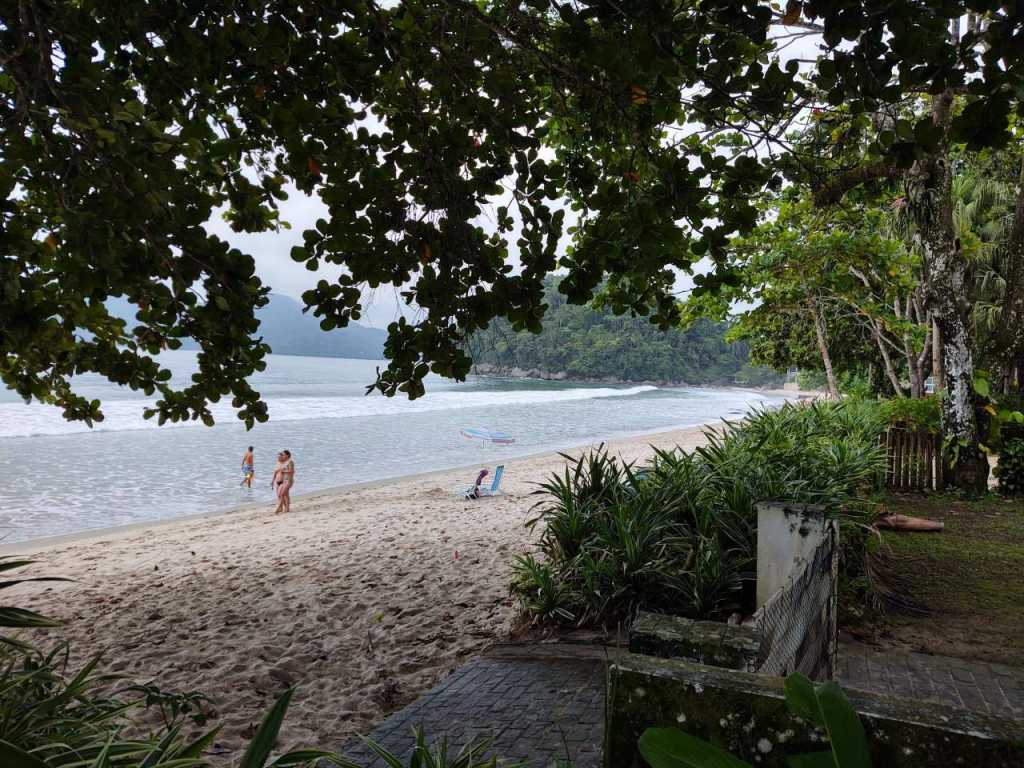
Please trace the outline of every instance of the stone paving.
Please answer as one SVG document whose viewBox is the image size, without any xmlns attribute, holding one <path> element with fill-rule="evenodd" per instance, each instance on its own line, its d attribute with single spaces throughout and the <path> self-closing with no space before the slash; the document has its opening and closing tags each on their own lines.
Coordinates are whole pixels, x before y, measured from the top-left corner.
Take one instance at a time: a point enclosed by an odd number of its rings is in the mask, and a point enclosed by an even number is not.
<svg viewBox="0 0 1024 768">
<path fill-rule="evenodd" d="M 1024 719 L 1024 670 L 997 664 L 931 655 L 899 652 L 882 652 L 860 643 L 844 642 L 839 647 L 839 678 L 844 687 L 916 699 L 933 701 L 997 716 Z"/>
<path fill-rule="evenodd" d="M 413 727 L 421 724 L 429 741 L 445 737 L 453 754 L 470 740 L 483 738 L 491 741 L 490 754 L 503 758 L 502 764 L 522 762 L 532 768 L 596 768 L 600 767 L 604 720 L 605 666 L 612 651 L 596 646 L 552 645 L 497 646 L 484 656 L 472 659 L 436 685 L 428 693 L 396 713 L 371 733 L 368 737 L 403 758 L 411 752 Z M 386 764 L 360 742 L 344 750 L 347 756 L 368 768 L 378 768 Z"/>
<path fill-rule="evenodd" d="M 430 741 L 446 737 L 452 754 L 472 740 L 485 739 L 491 742 L 489 753 L 503 759 L 499 764 L 522 763 L 531 768 L 600 768 L 603 737 L 606 665 L 618 651 L 594 645 L 528 644 L 497 646 L 483 656 L 472 659 L 436 685 L 427 694 L 395 713 L 371 733 L 368 737 L 404 759 L 411 752 L 414 726 L 421 725 Z M 839 651 L 839 680 L 846 688 L 930 701 L 1024 721 L 1024 671 L 1001 665 L 913 653 L 883 652 L 860 643 L 842 642 Z M 386 764 L 360 741 L 347 746 L 345 754 L 367 768 L 381 768 Z"/>
</svg>

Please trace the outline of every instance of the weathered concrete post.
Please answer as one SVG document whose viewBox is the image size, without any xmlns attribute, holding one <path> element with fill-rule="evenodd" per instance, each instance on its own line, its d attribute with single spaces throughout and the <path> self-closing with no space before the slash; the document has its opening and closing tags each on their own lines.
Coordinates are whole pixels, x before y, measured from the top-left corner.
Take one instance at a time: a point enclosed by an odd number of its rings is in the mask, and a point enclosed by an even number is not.
<svg viewBox="0 0 1024 768">
<path fill-rule="evenodd" d="M 753 626 L 762 638 L 757 671 L 782 676 L 798 670 L 813 679 L 829 679 L 835 676 L 837 655 L 838 573 L 838 527 L 835 520 L 827 519 L 823 506 L 770 502 L 758 505 L 757 610 L 753 617 Z"/>
<path fill-rule="evenodd" d="M 820 505 L 800 504 L 788 504 L 780 502 L 765 502 L 757 505 L 758 520 L 757 539 L 757 573 L 756 606 L 759 608 L 784 586 L 795 567 L 808 560 L 829 534 L 824 507 Z"/>
</svg>

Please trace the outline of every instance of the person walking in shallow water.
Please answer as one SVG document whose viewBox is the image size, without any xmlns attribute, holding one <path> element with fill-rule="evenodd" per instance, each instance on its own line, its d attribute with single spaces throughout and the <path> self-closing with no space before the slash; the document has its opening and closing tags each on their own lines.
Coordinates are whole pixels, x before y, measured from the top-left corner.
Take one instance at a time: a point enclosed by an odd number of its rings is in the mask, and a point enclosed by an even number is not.
<svg viewBox="0 0 1024 768">
<path fill-rule="evenodd" d="M 254 450 L 253 446 L 249 446 L 242 460 L 242 469 L 243 479 L 240 485 L 245 485 L 251 489 L 254 476 Z"/>
</svg>

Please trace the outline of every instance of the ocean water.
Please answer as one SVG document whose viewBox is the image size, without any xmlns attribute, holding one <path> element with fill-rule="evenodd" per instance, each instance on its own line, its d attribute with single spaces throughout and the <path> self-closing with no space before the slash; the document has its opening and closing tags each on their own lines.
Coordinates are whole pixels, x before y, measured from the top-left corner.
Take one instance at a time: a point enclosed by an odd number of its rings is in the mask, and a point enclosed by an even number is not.
<svg viewBox="0 0 1024 768">
<path fill-rule="evenodd" d="M 141 415 L 149 399 L 89 375 L 76 380 L 79 393 L 103 400 L 106 419 L 93 428 L 64 421 L 57 409 L 39 404 L 26 405 L 13 393 L 0 389 L 0 539 L 9 542 L 229 508 L 247 503 L 274 503 L 269 481 L 276 451 L 290 448 L 297 466 L 295 495 L 341 485 L 476 463 L 586 443 L 595 439 L 737 418 L 754 405 L 779 403 L 776 397 L 741 389 L 664 389 L 651 386 L 608 386 L 478 377 L 459 384 L 435 376 L 428 380 L 426 396 L 416 401 L 363 394 L 380 361 L 272 356 L 266 371 L 252 379 L 269 406 L 270 421 L 247 432 L 226 403 L 214 406 L 217 425 L 211 428 L 194 423 L 159 426 Z M 515 445 L 483 447 L 460 436 L 459 428 L 477 426 L 509 432 L 516 437 Z M 196 369 L 195 352 L 172 352 L 164 358 L 178 382 L 186 382 Z M 256 477 L 252 490 L 239 487 L 241 455 L 248 444 L 255 445 Z"/>
</svg>

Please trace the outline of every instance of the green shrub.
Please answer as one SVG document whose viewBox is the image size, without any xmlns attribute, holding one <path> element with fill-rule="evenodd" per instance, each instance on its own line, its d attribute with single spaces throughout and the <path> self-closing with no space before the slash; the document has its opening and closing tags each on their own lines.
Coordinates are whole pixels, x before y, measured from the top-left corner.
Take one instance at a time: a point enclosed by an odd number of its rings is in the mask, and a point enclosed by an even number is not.
<svg viewBox="0 0 1024 768">
<path fill-rule="evenodd" d="M 826 388 L 827 384 L 827 378 L 824 370 L 810 369 L 801 369 L 797 374 L 797 381 L 799 389 L 805 391 L 822 390 Z"/>
<path fill-rule="evenodd" d="M 872 508 L 863 492 L 878 485 L 884 461 L 878 438 L 885 421 L 876 404 L 853 400 L 835 404 L 815 404 L 752 412 L 746 421 L 707 434 L 708 444 L 690 453 L 679 450 L 656 450 L 652 461 L 638 468 L 614 459 L 602 447 L 575 460 L 567 456 L 567 468 L 540 485 L 529 526 L 538 530 L 542 561 L 529 554 L 515 560 L 512 590 L 525 614 L 538 622 L 612 625 L 642 609 L 700 618 L 722 618 L 735 611 L 751 609 L 756 543 L 756 503 L 771 500 L 824 504 L 841 518 L 862 521 Z"/>
<path fill-rule="evenodd" d="M 999 455 L 998 463 L 993 473 L 998 479 L 998 486 L 1001 493 L 1010 496 L 1024 495 L 1024 439 L 1014 439 L 1006 442 Z"/>
<path fill-rule="evenodd" d="M 942 397 L 937 395 L 920 398 L 895 398 L 883 401 L 881 407 L 887 422 L 891 424 L 904 424 L 936 434 L 941 433 L 941 417 Z"/>
</svg>

